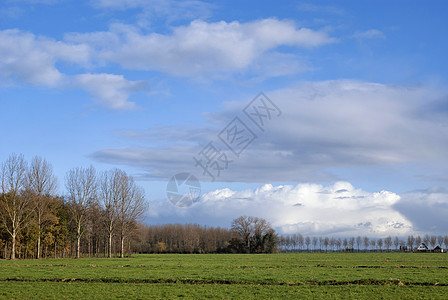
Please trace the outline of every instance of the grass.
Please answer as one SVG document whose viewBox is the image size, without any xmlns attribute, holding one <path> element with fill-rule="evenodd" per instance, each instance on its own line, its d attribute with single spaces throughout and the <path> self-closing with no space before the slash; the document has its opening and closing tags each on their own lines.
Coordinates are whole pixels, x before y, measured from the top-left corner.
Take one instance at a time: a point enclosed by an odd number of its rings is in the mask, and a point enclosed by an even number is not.
<svg viewBox="0 0 448 300">
<path fill-rule="evenodd" d="M 290 253 L 250 255 L 224 254 L 179 255 L 174 254 L 140 255 L 125 259 L 89 258 L 78 259 L 0 260 L 0 298 L 11 299 L 47 298 L 51 299 L 92 298 L 104 299 L 113 298 L 129 298 L 133 299 L 150 298 L 218 298 L 232 299 L 289 298 L 293 299 L 298 297 L 336 299 L 342 298 L 367 299 L 372 298 L 403 299 L 412 297 L 445 298 L 448 293 L 448 255 L 432 253 Z"/>
</svg>

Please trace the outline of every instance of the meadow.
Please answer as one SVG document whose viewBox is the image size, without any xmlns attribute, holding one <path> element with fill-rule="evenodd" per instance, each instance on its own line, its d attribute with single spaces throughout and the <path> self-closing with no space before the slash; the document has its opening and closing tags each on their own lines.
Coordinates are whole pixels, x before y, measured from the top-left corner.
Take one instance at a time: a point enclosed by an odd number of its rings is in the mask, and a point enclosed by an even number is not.
<svg viewBox="0 0 448 300">
<path fill-rule="evenodd" d="M 448 255 L 444 253 L 282 253 L 276 254 L 169 254 L 135 255 L 130 258 L 92 258 L 70 259 L 11 260 L 0 260 L 0 298 L 5 299 L 68 299 L 91 298 L 104 299 L 119 298 L 142 299 L 150 298 L 167 299 L 177 298 L 210 299 L 275 299 L 297 299 L 297 297 L 335 299 L 345 298 L 362 299 L 398 299 L 419 298 L 446 299 L 448 294 Z"/>
</svg>

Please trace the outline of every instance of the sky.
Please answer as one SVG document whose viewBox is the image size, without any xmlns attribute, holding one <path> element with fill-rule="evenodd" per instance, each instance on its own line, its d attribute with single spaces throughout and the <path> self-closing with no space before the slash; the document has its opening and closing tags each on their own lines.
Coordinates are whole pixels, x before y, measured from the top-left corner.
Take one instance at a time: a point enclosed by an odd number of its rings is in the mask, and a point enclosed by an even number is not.
<svg viewBox="0 0 448 300">
<path fill-rule="evenodd" d="M 280 234 L 290 234 L 346 236 L 371 235 L 448 234 L 448 74 L 447 1 L 306 1 L 92 0 L 88 1 L 56 0 L 0 0 L 0 162 L 13 153 L 23 153 L 29 161 L 35 155 L 44 157 L 52 164 L 59 183 L 59 193 L 65 195 L 64 176 L 71 168 L 93 165 L 99 172 L 118 167 L 132 175 L 145 190 L 149 206 L 145 219 L 146 224 L 187 223 L 228 227 L 233 219 L 241 215 L 265 217 Z M 176 206 L 166 197 L 177 174 L 193 175 L 199 182 L 201 196 L 191 205 Z M 185 182 L 178 191 L 192 191 Z"/>
</svg>

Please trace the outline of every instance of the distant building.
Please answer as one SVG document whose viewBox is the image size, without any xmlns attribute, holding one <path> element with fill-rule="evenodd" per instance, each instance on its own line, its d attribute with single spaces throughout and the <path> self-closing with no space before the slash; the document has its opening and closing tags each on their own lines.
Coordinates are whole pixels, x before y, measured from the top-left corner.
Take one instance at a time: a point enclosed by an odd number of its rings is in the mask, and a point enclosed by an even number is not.
<svg viewBox="0 0 448 300">
<path fill-rule="evenodd" d="M 429 249 L 426 245 L 426 244 L 422 242 L 416 249 L 416 252 L 428 252 L 429 250 Z"/>
<path fill-rule="evenodd" d="M 421 243 L 415 250 L 415 252 L 423 252 L 440 253 L 444 253 L 445 251 L 439 245 L 434 248 L 435 249 L 429 249 L 425 243 Z"/>
<path fill-rule="evenodd" d="M 443 253 L 444 251 L 440 246 L 436 246 L 433 250 L 433 252 L 439 253 Z"/>
</svg>

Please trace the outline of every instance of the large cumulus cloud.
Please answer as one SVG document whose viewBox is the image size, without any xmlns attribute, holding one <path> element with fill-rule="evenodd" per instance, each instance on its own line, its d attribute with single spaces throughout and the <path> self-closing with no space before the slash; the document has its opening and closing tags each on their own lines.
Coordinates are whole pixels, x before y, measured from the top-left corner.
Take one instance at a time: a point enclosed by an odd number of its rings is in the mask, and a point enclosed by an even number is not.
<svg viewBox="0 0 448 300">
<path fill-rule="evenodd" d="M 382 237 L 388 235 L 404 235 L 413 231 L 413 224 L 393 207 L 401 199 L 397 194 L 387 191 L 381 191 L 372 193 L 357 189 L 347 182 L 338 182 L 332 185 L 326 186 L 318 184 L 281 185 L 275 186 L 268 184 L 252 189 L 237 191 L 226 188 L 212 191 L 203 195 L 200 202 L 188 208 L 178 208 L 166 200 L 153 203 L 149 216 L 148 221 L 152 223 L 168 223 L 173 220 L 188 222 L 219 225 L 228 227 L 232 219 L 242 215 L 252 215 L 266 218 L 281 233 L 286 234 L 299 232 L 308 235 L 324 234 L 338 236 L 350 236 L 365 235 Z"/>
</svg>

